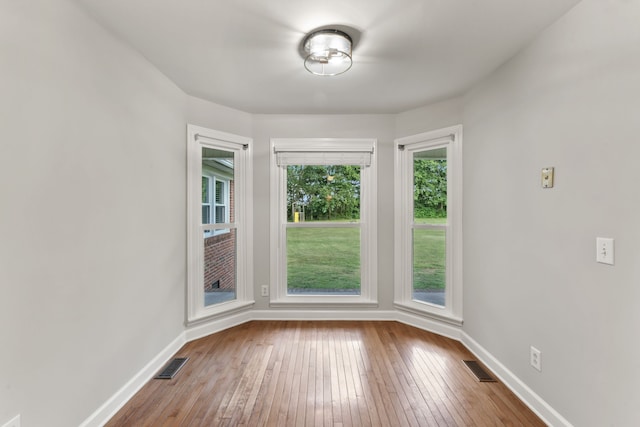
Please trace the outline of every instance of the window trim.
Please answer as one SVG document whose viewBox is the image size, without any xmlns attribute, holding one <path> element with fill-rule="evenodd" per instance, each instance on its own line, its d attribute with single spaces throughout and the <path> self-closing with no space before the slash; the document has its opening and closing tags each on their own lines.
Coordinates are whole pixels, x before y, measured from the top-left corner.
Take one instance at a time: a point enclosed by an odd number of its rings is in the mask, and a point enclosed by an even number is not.
<svg viewBox="0 0 640 427">
<path fill-rule="evenodd" d="M 377 307 L 377 165 L 375 150 L 377 139 L 327 138 L 271 138 L 270 168 L 271 174 L 270 180 L 271 198 L 270 211 L 271 221 L 271 244 L 270 307 L 312 307 L 316 308 Z M 286 205 L 281 201 L 287 197 L 286 180 L 286 168 L 278 166 L 277 150 L 301 153 L 312 153 L 325 152 L 329 153 L 352 152 L 366 152 L 365 147 L 369 147 L 370 165 L 361 169 L 361 213 L 359 225 L 361 232 L 361 280 L 360 295 L 291 295 L 287 292 L 286 269 L 286 240 L 287 218 Z M 320 223 L 313 223 L 313 227 L 342 227 L 338 224 L 324 224 Z"/>
<path fill-rule="evenodd" d="M 394 199 L 395 229 L 394 260 L 395 274 L 394 304 L 396 308 L 418 314 L 458 326 L 462 325 L 463 302 L 462 253 L 462 125 L 458 125 L 394 140 L 395 176 Z M 447 203 L 446 272 L 445 307 L 414 300 L 412 276 L 413 262 L 412 256 L 413 206 L 413 167 L 410 163 L 412 152 L 447 146 L 447 189 L 448 199 Z"/>
<path fill-rule="evenodd" d="M 253 254 L 251 240 L 253 234 L 252 163 L 252 139 L 188 124 L 187 129 L 187 317 L 186 321 L 188 325 L 210 318 L 251 307 L 254 303 L 253 284 Z M 202 225 L 202 204 L 201 185 L 203 173 L 202 166 L 202 147 L 217 148 L 235 152 L 234 195 L 234 222 Z M 204 306 L 204 289 L 203 276 L 204 262 L 203 231 L 210 230 L 214 232 L 236 228 L 236 300 L 208 306 Z M 227 216 L 231 213 L 229 204 Z"/>
</svg>

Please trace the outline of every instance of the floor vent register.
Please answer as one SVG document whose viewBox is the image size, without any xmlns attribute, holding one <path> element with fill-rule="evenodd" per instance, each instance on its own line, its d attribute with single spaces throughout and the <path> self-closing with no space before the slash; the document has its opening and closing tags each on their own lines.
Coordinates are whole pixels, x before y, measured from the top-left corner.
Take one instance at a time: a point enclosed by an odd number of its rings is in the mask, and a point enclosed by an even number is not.
<svg viewBox="0 0 640 427">
<path fill-rule="evenodd" d="M 154 379 L 172 379 L 185 364 L 189 358 L 175 358 L 169 362 L 163 369 Z"/>
<path fill-rule="evenodd" d="M 478 381 L 483 382 L 497 382 L 477 361 L 473 360 L 463 360 L 463 362 L 471 372 L 475 376 Z"/>
</svg>

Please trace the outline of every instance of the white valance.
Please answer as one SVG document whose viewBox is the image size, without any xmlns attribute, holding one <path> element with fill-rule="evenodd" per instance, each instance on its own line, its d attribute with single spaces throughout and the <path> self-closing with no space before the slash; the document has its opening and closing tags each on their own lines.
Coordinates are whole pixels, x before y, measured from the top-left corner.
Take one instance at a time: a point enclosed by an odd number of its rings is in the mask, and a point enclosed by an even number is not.
<svg viewBox="0 0 640 427">
<path fill-rule="evenodd" d="M 350 141 L 342 143 L 319 141 L 309 141 L 302 140 L 298 141 L 284 141 L 274 144 L 274 152 L 276 156 L 277 165 L 285 167 L 291 165 L 358 165 L 364 167 L 370 166 L 374 149 L 374 143 L 370 141 Z"/>
</svg>

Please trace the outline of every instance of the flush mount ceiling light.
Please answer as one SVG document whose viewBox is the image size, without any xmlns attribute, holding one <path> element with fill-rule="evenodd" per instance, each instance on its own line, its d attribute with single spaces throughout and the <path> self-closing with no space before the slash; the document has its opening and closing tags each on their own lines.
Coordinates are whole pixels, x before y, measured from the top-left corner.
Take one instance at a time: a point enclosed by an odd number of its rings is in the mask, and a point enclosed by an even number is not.
<svg viewBox="0 0 640 427">
<path fill-rule="evenodd" d="M 333 76 L 344 73 L 352 67 L 352 38 L 346 33 L 336 29 L 322 29 L 309 34 L 304 38 L 303 45 L 305 56 L 304 67 L 314 75 Z"/>
</svg>

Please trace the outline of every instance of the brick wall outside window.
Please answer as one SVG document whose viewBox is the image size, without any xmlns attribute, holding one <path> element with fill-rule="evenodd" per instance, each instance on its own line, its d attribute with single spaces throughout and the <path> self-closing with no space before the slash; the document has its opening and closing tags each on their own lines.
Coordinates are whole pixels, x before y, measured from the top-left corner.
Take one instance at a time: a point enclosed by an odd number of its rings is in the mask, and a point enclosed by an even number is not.
<svg viewBox="0 0 640 427">
<path fill-rule="evenodd" d="M 234 290 L 236 286 L 236 279 L 235 275 L 236 265 L 236 230 L 232 228 L 229 232 L 216 235 L 204 239 L 204 292 L 212 290 L 213 283 L 219 280 L 219 286 L 220 290 Z M 232 180 L 229 185 L 230 207 L 230 222 L 234 222 L 234 186 Z"/>
</svg>

